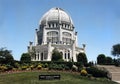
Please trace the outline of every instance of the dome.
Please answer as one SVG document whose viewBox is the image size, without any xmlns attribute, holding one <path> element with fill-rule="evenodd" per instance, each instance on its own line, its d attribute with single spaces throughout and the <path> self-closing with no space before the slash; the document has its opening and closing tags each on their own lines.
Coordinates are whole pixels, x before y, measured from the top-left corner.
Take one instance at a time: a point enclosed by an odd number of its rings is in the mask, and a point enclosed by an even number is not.
<svg viewBox="0 0 120 84">
<path fill-rule="evenodd" d="M 71 18 L 63 9 L 59 8 L 53 8 L 51 9 L 43 15 L 43 16 L 40 21 L 40 24 L 44 24 L 43 25 L 47 23 L 48 22 L 56 22 L 65 23 L 73 25 L 72 19 Z"/>
</svg>

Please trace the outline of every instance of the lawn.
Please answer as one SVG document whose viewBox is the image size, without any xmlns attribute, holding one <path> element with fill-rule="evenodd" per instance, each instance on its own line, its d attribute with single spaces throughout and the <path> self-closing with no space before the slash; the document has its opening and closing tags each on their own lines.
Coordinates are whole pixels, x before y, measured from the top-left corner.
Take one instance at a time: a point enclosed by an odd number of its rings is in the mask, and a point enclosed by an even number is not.
<svg viewBox="0 0 120 84">
<path fill-rule="evenodd" d="M 93 79 L 80 77 L 80 76 L 79 74 L 75 74 L 66 72 L 19 72 L 21 73 L 6 74 L 0 74 L 0 84 L 118 84 L 116 83 L 115 83 L 106 79 Z M 59 74 L 61 75 L 61 79 L 59 80 L 39 80 L 39 75 L 42 74 Z"/>
</svg>

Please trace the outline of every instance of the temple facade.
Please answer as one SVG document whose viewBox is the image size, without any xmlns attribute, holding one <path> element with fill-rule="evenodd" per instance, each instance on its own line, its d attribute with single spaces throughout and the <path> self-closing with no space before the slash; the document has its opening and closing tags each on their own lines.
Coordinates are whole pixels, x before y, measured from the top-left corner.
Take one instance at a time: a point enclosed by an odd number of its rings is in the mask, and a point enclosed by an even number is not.
<svg viewBox="0 0 120 84">
<path fill-rule="evenodd" d="M 73 60 L 75 62 L 77 62 L 77 54 L 82 53 L 80 52 L 85 53 L 85 46 L 84 44 L 82 48 L 78 47 L 77 36 L 77 32 L 75 32 L 75 28 L 73 22 L 71 18 L 63 9 L 59 8 L 53 8 L 51 9 L 43 15 L 39 23 L 39 28 L 37 29 L 35 29 L 35 38 L 34 45 L 31 41 L 29 44 L 28 48 L 28 52 L 35 52 L 35 55 L 31 57 L 31 60 L 34 61 L 51 61 L 53 50 L 56 49 L 61 53 L 62 53 L 62 56 L 64 61 L 68 61 Z"/>
</svg>

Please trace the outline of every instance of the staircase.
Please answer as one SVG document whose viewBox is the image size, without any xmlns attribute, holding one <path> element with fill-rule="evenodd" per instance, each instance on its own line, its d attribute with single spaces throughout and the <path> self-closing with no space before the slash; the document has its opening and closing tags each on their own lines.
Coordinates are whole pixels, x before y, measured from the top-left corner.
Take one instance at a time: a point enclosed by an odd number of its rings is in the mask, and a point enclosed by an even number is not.
<svg viewBox="0 0 120 84">
<path fill-rule="evenodd" d="M 116 82 L 120 83 L 120 67 L 117 67 L 109 65 L 97 65 L 97 67 L 101 68 L 105 68 L 108 72 L 109 71 L 111 78 L 112 81 L 116 81 Z"/>
</svg>

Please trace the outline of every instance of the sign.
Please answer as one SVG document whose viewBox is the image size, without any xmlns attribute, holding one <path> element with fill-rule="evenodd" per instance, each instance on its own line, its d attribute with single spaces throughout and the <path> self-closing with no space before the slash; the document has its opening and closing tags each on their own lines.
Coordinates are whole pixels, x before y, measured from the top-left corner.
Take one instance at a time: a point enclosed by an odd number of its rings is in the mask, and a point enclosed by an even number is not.
<svg viewBox="0 0 120 84">
<path fill-rule="evenodd" d="M 60 80 L 60 75 L 39 75 L 39 80 Z"/>
</svg>

